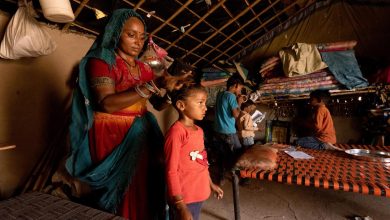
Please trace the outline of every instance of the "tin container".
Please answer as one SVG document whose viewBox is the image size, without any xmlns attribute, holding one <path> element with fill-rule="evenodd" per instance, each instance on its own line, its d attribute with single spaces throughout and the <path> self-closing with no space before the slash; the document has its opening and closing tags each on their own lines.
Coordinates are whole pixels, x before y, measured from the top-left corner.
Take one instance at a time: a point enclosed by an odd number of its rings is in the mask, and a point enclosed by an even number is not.
<svg viewBox="0 0 390 220">
<path fill-rule="evenodd" d="M 355 158 L 364 160 L 375 161 L 386 162 L 390 162 L 390 152 L 378 151 L 369 150 L 363 149 L 349 149 L 344 151 Z"/>
</svg>

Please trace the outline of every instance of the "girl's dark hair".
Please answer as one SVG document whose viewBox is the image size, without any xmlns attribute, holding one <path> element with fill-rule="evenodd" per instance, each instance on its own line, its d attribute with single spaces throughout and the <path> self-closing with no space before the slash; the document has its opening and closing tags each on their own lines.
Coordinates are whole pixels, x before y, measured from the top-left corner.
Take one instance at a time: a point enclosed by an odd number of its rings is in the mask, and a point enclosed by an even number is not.
<svg viewBox="0 0 390 220">
<path fill-rule="evenodd" d="M 252 100 L 248 99 L 247 101 L 241 104 L 241 110 L 243 110 L 247 107 L 252 106 L 250 105 L 255 105 L 255 104 Z"/>
<path fill-rule="evenodd" d="M 202 86 L 199 84 L 191 83 L 193 84 L 184 84 L 179 90 L 175 90 L 169 93 L 170 98 L 171 97 L 172 104 L 175 108 L 176 106 L 177 101 L 181 100 L 185 100 L 190 94 L 191 92 L 196 91 L 202 91 L 206 93 L 207 93 L 206 89 Z"/>
<path fill-rule="evenodd" d="M 310 97 L 315 98 L 320 102 L 322 102 L 320 101 L 324 102 L 326 105 L 330 99 L 330 94 L 328 90 L 315 90 L 310 93 Z"/>
</svg>

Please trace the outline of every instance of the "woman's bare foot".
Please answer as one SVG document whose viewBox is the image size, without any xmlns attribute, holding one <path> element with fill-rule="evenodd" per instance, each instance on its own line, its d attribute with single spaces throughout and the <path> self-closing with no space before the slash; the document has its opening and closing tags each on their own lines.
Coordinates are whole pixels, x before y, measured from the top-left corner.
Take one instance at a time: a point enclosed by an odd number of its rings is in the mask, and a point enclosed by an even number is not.
<svg viewBox="0 0 390 220">
<path fill-rule="evenodd" d="M 344 151 L 344 150 L 338 147 L 337 147 L 330 143 L 324 143 L 324 149 L 327 150 L 333 150 Z"/>
</svg>

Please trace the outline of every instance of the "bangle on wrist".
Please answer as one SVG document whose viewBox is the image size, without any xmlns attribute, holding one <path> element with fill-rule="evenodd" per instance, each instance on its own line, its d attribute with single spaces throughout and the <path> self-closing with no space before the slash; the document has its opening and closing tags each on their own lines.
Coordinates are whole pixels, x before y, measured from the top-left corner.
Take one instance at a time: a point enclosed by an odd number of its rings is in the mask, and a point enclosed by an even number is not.
<svg viewBox="0 0 390 220">
<path fill-rule="evenodd" d="M 147 89 L 152 93 L 156 94 L 159 93 L 155 90 L 153 86 L 148 83 L 145 83 L 144 85 L 146 89 Z"/>
<path fill-rule="evenodd" d="M 138 86 L 135 86 L 135 90 L 140 97 L 145 98 L 146 98 L 146 99 L 150 97 L 151 96 L 146 94 L 140 89 L 140 85 L 136 85 Z"/>
<path fill-rule="evenodd" d="M 144 84 L 145 88 L 146 88 L 151 92 L 161 97 L 163 97 L 164 93 L 156 86 L 153 80 L 150 80 L 152 81 L 147 82 Z"/>
<path fill-rule="evenodd" d="M 157 94 L 160 94 L 161 92 L 161 91 L 155 84 L 153 80 L 151 80 L 150 83 L 154 89 L 155 89 Z"/>
</svg>

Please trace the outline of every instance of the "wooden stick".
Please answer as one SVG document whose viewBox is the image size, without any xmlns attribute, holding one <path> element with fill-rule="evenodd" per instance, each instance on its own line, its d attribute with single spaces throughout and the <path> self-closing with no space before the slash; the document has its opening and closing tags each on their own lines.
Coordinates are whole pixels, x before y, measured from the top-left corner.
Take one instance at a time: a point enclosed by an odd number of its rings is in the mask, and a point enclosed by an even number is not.
<svg viewBox="0 0 390 220">
<path fill-rule="evenodd" d="M 4 144 L 0 144 L 0 151 L 3 151 L 12 149 L 16 148 L 16 145 L 10 145 Z"/>
</svg>

